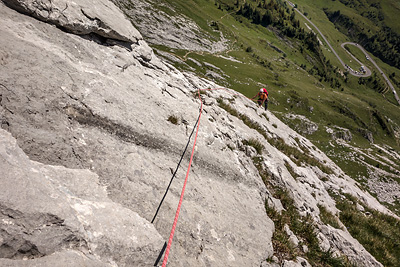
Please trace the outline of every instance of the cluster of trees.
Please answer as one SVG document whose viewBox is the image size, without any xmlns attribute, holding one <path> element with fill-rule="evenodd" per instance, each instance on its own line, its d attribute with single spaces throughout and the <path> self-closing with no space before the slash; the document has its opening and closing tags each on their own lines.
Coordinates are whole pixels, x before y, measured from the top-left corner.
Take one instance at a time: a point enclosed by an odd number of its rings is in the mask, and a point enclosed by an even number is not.
<svg viewBox="0 0 400 267">
<path fill-rule="evenodd" d="M 331 87 L 337 89 L 341 88 L 342 92 L 343 90 L 341 80 L 343 80 L 343 76 L 342 78 L 340 74 L 339 75 L 338 68 L 333 66 L 328 59 L 326 62 L 324 57 L 324 69 L 319 68 L 314 65 L 314 66 L 307 71 L 311 75 L 316 75 L 320 78 L 319 79 L 320 82 L 324 81 L 329 83 Z M 348 80 L 347 75 L 345 75 L 344 80 L 345 84 Z M 305 65 L 302 66 L 302 68 L 306 69 Z"/>
<path fill-rule="evenodd" d="M 330 11 L 325 8 L 325 12 L 331 22 L 333 22 L 340 31 L 349 36 L 355 41 L 363 45 L 365 48 L 383 61 L 397 68 L 400 68 L 400 35 L 393 31 L 390 27 L 386 26 L 383 22 L 379 24 L 381 29 L 375 33 L 371 33 L 370 29 L 362 27 L 356 23 L 353 19 L 340 13 L 340 11 Z M 378 25 L 373 17 L 367 16 L 374 25 Z M 368 11 L 361 14 L 373 14 L 373 12 L 368 12 Z"/>
<path fill-rule="evenodd" d="M 376 73 L 375 71 L 372 75 L 367 78 L 360 77 L 358 83 L 361 84 L 366 85 L 372 89 L 373 89 L 380 93 L 383 93 L 387 88 L 386 84 L 380 79 Z"/>
<path fill-rule="evenodd" d="M 365 45 L 365 47 L 375 55 L 385 62 L 400 69 L 400 35 L 396 33 L 389 27 L 385 26 L 382 31 L 380 31 L 371 37 Z"/>
<path fill-rule="evenodd" d="M 234 9 L 237 10 L 236 15 L 249 19 L 252 23 L 264 26 L 265 27 L 271 26 L 279 30 L 281 34 L 289 38 L 296 39 L 299 47 L 299 52 L 306 54 L 305 50 L 309 51 L 313 58 L 313 62 L 309 62 L 314 66 L 307 71 L 312 75 L 318 76 L 319 80 L 330 83 L 332 88 L 340 88 L 342 85 L 339 79 L 343 79 L 338 73 L 336 68 L 333 67 L 329 61 L 327 61 L 323 53 L 317 36 L 312 32 L 307 32 L 300 26 L 300 22 L 296 19 L 294 10 L 289 8 L 286 3 L 279 0 L 271 0 L 269 1 L 263 0 L 257 1 L 248 1 L 239 3 L 239 1 L 235 1 L 234 8 L 230 7 L 230 10 Z M 301 66 L 306 69 L 305 65 Z"/>
<path fill-rule="evenodd" d="M 311 32 L 307 32 L 300 26 L 300 22 L 295 17 L 295 12 L 288 7 L 285 3 L 279 0 L 273 0 L 267 1 L 263 0 L 251 2 L 247 1 L 243 4 L 237 0 L 234 4 L 237 10 L 236 15 L 244 17 L 250 20 L 252 23 L 261 25 L 265 27 L 270 26 L 277 28 L 284 35 L 290 38 L 295 38 L 301 41 L 302 46 L 315 54 L 322 63 L 323 55 L 317 38 L 315 34 Z M 232 7 L 228 8 L 232 10 Z"/>
<path fill-rule="evenodd" d="M 244 17 L 250 20 L 255 24 L 259 24 L 266 27 L 271 25 L 280 29 L 286 36 L 291 37 L 295 37 L 299 39 L 305 39 L 307 34 L 300 26 L 300 22 L 295 18 L 295 13 L 292 11 L 284 4 L 280 1 L 271 0 L 270 2 L 264 1 L 260 1 L 253 3 L 247 1 L 243 4 L 239 4 L 239 1 L 236 1 L 235 5 L 238 10 L 236 14 Z"/>
<path fill-rule="evenodd" d="M 338 0 L 342 3 L 347 6 L 356 10 L 363 16 L 375 22 L 383 21 L 384 19 L 384 14 L 383 14 L 380 2 L 374 2 L 370 4 L 368 2 L 357 0 Z"/>
</svg>

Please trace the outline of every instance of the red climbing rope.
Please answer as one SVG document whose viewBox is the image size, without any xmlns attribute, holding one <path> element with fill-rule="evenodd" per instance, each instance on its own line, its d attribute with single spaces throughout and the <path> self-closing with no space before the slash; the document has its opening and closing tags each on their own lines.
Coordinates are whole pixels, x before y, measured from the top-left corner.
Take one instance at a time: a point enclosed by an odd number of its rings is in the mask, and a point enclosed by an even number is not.
<svg viewBox="0 0 400 267">
<path fill-rule="evenodd" d="M 199 121 L 197 126 L 196 133 L 192 150 L 188 168 L 182 190 L 180 198 L 175 217 L 172 227 L 165 254 L 162 265 L 162 267 L 166 267 L 167 262 L 174 234 L 180 211 L 183 199 L 184 193 L 188 178 L 192 162 L 195 148 L 200 124 L 200 120 L 202 113 L 203 109 L 203 105 L 202 100 L 200 94 L 200 90 L 198 90 L 198 93 L 201 104 L 200 109 Z"/>
<path fill-rule="evenodd" d="M 199 111 L 199 116 L 198 121 L 195 138 L 194 141 L 190 159 L 189 164 L 186 175 L 179 201 L 171 231 L 170 235 L 166 249 L 162 265 L 162 267 L 166 267 L 170 250 L 178 219 L 182 203 L 185 190 L 192 162 L 198 134 L 200 123 L 200 119 L 202 114 L 203 108 L 203 103 L 201 98 L 200 91 L 224 90 L 228 92 L 233 95 L 238 95 L 240 94 L 235 94 L 226 88 L 214 88 L 212 89 L 200 89 L 198 90 L 198 94 L 200 101 L 201 105 Z M 250 98 L 246 97 L 247 98 L 251 100 Z"/>
</svg>

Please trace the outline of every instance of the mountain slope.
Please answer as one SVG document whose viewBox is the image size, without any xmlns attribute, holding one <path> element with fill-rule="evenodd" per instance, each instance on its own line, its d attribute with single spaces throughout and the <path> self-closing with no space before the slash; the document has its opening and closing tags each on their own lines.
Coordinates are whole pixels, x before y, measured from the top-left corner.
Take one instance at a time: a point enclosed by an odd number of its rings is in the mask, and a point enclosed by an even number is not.
<svg viewBox="0 0 400 267">
<path fill-rule="evenodd" d="M 54 266 L 54 259 L 63 260 L 68 257 L 76 267 L 85 262 L 107 266 L 138 266 L 154 264 L 155 259 L 170 231 L 184 176 L 184 169 L 180 169 L 154 224 L 150 223 L 198 116 L 200 102 L 195 95 L 199 89 L 220 88 L 217 84 L 191 72 L 182 72 L 157 57 L 138 33 L 128 40 L 116 38 L 115 34 L 99 36 L 95 31 L 89 34 L 75 33 L 56 20 L 47 21 L 48 14 L 36 15 L 41 21 L 16 12 L 0 3 L 1 69 L 0 73 L 2 136 L 1 151 L 1 181 L 8 192 L 1 197 L 1 264 L 15 266 L 40 262 L 45 266 Z M 204 107 L 195 157 L 169 260 L 170 266 L 275 266 L 279 264 L 323 264 L 332 261 L 347 261 L 336 257 L 345 256 L 349 261 L 366 266 L 382 266 L 354 237 L 341 222 L 339 208 L 347 205 L 366 218 L 371 214 L 379 214 L 384 219 L 396 217 L 347 175 L 321 151 L 308 140 L 292 130 L 270 112 L 263 112 L 244 96 L 228 89 L 201 92 Z M 82 21 L 90 11 L 90 1 L 76 1 L 79 13 L 78 20 Z M 117 30 L 107 18 L 96 18 L 94 28 L 107 24 L 113 31 Z M 44 233 L 53 233 L 58 239 L 47 238 Z M 48 10 L 61 11 L 65 5 L 61 5 Z M 187 166 L 189 157 L 185 155 L 183 165 Z M 45 11 L 31 7 L 37 13 Z M 73 21 L 66 11 L 67 21 Z"/>
<path fill-rule="evenodd" d="M 191 72 L 243 93 L 251 98 L 259 87 L 268 86 L 270 93 L 270 108 L 273 113 L 290 126 L 309 138 L 322 150 L 326 153 L 350 176 L 361 183 L 382 200 L 389 191 L 385 190 L 376 190 L 368 180 L 378 177 L 370 173 L 379 173 L 379 181 L 387 183 L 389 187 L 398 185 L 399 165 L 398 157 L 390 152 L 399 150 L 400 124 L 400 109 L 393 94 L 381 75 L 359 50 L 350 46 L 344 46 L 372 71 L 372 75 L 366 78 L 353 77 L 341 64 L 321 36 L 312 37 L 312 32 L 318 32 L 307 21 L 292 10 L 290 4 L 284 1 L 267 1 L 262 5 L 256 1 L 121 1 L 116 2 L 136 26 L 142 29 L 145 36 L 149 39 L 157 54 L 181 70 Z M 319 28 L 344 62 L 354 70 L 358 70 L 360 66 L 341 45 L 350 39 L 338 31 L 320 7 L 323 2 L 297 1 L 298 9 L 305 13 Z M 149 30 L 148 25 L 158 25 L 155 21 L 166 13 L 163 23 L 172 28 L 182 20 L 188 22 L 177 29 L 183 29 L 180 35 L 175 32 L 174 36 L 179 40 L 188 40 L 185 45 L 169 45 L 170 30 L 166 30 L 165 36 L 160 34 L 155 37 L 153 30 Z M 226 42 L 230 46 L 225 50 L 216 52 L 209 49 L 210 46 L 191 48 L 190 43 L 197 43 L 191 35 L 185 34 L 184 25 L 194 25 L 202 32 L 198 38 L 203 42 Z M 374 58 L 398 90 L 397 78 L 400 74 L 398 70 Z M 399 212 L 398 194 L 394 194 L 394 200 L 385 204 L 395 212 Z M 140 8 L 144 3 L 151 7 L 152 17 Z M 331 9 L 342 4 L 331 1 L 327 7 Z M 343 157 L 343 151 L 356 155 Z M 308 121 L 314 126 L 310 129 Z"/>
</svg>

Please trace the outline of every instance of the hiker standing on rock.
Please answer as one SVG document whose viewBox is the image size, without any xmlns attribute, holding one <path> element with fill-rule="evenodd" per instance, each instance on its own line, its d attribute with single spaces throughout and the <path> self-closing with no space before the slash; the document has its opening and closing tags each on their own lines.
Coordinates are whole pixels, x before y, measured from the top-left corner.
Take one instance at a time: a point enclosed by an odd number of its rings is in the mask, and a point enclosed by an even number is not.
<svg viewBox="0 0 400 267">
<path fill-rule="evenodd" d="M 261 88 L 259 92 L 252 98 L 250 99 L 252 100 L 257 97 L 258 97 L 257 103 L 260 108 L 264 103 L 265 110 L 267 110 L 268 106 L 268 90 L 267 92 L 266 88 Z"/>
</svg>

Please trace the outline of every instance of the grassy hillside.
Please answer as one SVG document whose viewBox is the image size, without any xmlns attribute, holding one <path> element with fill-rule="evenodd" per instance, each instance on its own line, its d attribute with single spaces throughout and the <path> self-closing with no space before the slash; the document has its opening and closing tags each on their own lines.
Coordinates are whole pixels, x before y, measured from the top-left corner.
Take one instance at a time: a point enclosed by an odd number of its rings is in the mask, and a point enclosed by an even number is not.
<svg viewBox="0 0 400 267">
<path fill-rule="evenodd" d="M 234 89 L 250 97 L 254 95 L 260 86 L 268 86 L 271 98 L 269 109 L 294 128 L 300 123 L 286 118 L 284 114 L 291 113 L 303 115 L 319 125 L 319 130 L 308 137 L 325 152 L 332 152 L 331 135 L 326 129 L 335 126 L 347 128 L 351 131 L 353 138 L 350 145 L 364 149 L 372 148 L 367 136 L 372 136 L 376 144 L 387 145 L 399 151 L 400 111 L 391 92 L 385 89 L 386 85 L 381 77 L 377 74 L 361 79 L 349 75 L 343 76 L 338 73 L 342 68 L 337 60 L 325 44 L 313 50 L 303 39 L 283 32 L 288 28 L 293 27 L 298 19 L 299 31 L 310 32 L 303 19 L 293 13 L 290 7 L 281 1 L 273 1 L 279 11 L 270 6 L 263 8 L 261 1 L 247 1 L 246 4 L 253 10 L 246 14 L 244 2 L 232 0 L 209 1 L 205 0 L 166 1 L 175 10 L 191 18 L 206 32 L 213 36 L 223 33 L 225 37 L 230 39 L 230 50 L 220 54 L 198 53 L 194 51 L 174 50 L 159 46 L 155 48 L 180 56 L 184 61 L 175 63 L 176 67 L 185 70 L 193 70 L 204 77 L 213 78 L 217 83 Z M 335 29 L 335 25 L 329 21 L 325 13 L 320 6 L 324 5 L 332 10 L 340 6 L 347 7 L 338 1 L 321 1 L 301 0 L 297 5 L 324 33 L 344 61 L 350 65 L 354 63 L 344 49 L 340 47 L 341 42 L 350 41 L 346 36 Z M 332 158 L 347 172 L 355 177 L 367 177 L 368 166 L 358 161 L 345 160 L 335 153 L 330 153 Z M 255 10 L 259 10 L 261 17 L 271 10 L 280 14 L 273 18 L 277 23 L 260 23 Z M 395 77 L 400 77 L 400 71 L 375 58 L 378 63 L 388 74 L 395 73 Z M 368 61 L 356 51 L 350 48 L 368 66 Z M 194 62 L 204 62 L 201 66 Z M 211 74 L 216 72 L 220 77 Z M 353 9 L 347 8 L 347 13 Z"/>
<path fill-rule="evenodd" d="M 399 23 L 396 23 L 397 19 L 395 13 L 399 11 L 400 5 L 393 0 L 378 1 L 374 0 L 359 0 L 353 1 L 343 0 L 326 2 L 320 1 L 305 1 L 301 0 L 297 2 L 307 8 L 315 7 L 325 12 L 331 22 L 334 23 L 338 30 L 348 36 L 352 40 L 361 44 L 377 57 L 394 67 L 400 68 L 400 38 Z"/>
</svg>

